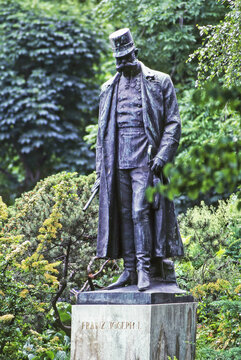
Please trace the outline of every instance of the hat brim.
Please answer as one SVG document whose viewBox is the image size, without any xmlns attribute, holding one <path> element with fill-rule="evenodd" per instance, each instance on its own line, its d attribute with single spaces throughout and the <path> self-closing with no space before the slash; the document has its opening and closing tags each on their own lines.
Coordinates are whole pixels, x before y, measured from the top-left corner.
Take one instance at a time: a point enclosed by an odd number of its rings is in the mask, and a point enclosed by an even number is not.
<svg viewBox="0 0 241 360">
<path fill-rule="evenodd" d="M 122 50 L 115 50 L 113 54 L 113 56 L 117 58 L 118 57 L 122 57 L 128 54 L 134 50 L 135 48 L 134 44 L 133 46 L 130 47 L 130 48 Z"/>
</svg>

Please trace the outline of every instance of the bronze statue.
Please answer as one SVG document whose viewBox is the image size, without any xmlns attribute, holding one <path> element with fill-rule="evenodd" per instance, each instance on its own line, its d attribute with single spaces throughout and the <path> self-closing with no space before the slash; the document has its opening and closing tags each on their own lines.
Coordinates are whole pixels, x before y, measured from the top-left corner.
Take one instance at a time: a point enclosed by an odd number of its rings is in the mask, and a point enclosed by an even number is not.
<svg viewBox="0 0 241 360">
<path fill-rule="evenodd" d="M 124 261 L 124 271 L 117 282 L 107 288 L 111 289 L 131 284 L 137 284 L 139 292 L 150 288 L 150 277 L 153 272 L 152 266 L 169 257 L 183 255 L 183 247 L 176 219 L 173 202 L 160 196 L 153 204 L 148 203 L 145 194 L 147 186 L 153 185 L 155 181 L 167 181 L 162 173 L 162 169 L 165 164 L 172 161 L 178 146 L 181 131 L 181 127 L 175 91 L 169 75 L 149 69 L 137 59 L 138 50 L 135 46 L 129 29 L 125 28 L 111 34 L 110 39 L 116 61 L 117 74 L 102 86 L 100 98 L 96 163 L 97 181 L 100 181 L 99 206 L 99 221 L 97 245 L 97 256 L 101 258 L 109 257 L 114 259 L 122 257 Z"/>
</svg>

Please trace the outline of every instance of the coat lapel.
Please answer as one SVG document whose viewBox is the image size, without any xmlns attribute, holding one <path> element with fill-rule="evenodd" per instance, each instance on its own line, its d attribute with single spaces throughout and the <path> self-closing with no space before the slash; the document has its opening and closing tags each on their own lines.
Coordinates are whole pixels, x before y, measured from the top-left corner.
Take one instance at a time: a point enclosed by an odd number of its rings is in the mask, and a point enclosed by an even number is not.
<svg viewBox="0 0 241 360">
<path fill-rule="evenodd" d="M 110 114 L 113 104 L 112 100 L 115 87 L 115 86 L 119 80 L 120 76 L 118 72 L 107 86 L 105 90 L 101 93 L 100 98 L 100 116 L 101 136 L 101 140 L 103 141 L 107 127 L 108 123 L 110 119 Z"/>
</svg>

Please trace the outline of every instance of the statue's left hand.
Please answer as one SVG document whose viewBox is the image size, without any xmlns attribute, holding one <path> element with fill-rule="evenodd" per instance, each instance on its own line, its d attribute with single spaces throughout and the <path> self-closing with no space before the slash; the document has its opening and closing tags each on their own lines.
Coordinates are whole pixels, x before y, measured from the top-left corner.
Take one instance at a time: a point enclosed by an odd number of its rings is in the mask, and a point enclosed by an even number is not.
<svg viewBox="0 0 241 360">
<path fill-rule="evenodd" d="M 156 157 L 153 159 L 153 163 L 151 165 L 151 171 L 157 176 L 159 176 L 164 165 L 163 161 L 160 158 Z"/>
</svg>

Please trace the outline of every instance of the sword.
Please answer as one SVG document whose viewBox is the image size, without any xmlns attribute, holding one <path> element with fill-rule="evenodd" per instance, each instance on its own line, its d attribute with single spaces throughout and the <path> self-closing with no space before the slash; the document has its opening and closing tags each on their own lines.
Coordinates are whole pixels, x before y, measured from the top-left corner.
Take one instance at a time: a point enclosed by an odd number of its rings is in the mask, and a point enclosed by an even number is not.
<svg viewBox="0 0 241 360">
<path fill-rule="evenodd" d="M 86 211 L 94 198 L 98 192 L 99 191 L 100 183 L 100 178 L 98 178 L 95 183 L 91 190 L 92 194 L 89 199 L 85 205 L 83 209 L 83 211 Z"/>
<path fill-rule="evenodd" d="M 156 193 L 153 200 L 152 207 L 154 210 L 158 210 L 160 205 L 160 194 L 158 193 Z M 147 152 L 148 156 L 148 164 L 151 168 L 152 154 L 152 145 L 149 145 L 148 148 Z M 156 187 L 161 181 L 161 179 L 154 174 L 153 175 L 153 186 Z M 162 179 L 162 174 L 161 177 Z"/>
<path fill-rule="evenodd" d="M 148 148 L 147 152 L 148 156 L 148 165 L 150 166 L 151 161 L 152 159 L 151 160 L 152 152 L 152 145 L 149 145 Z"/>
</svg>

